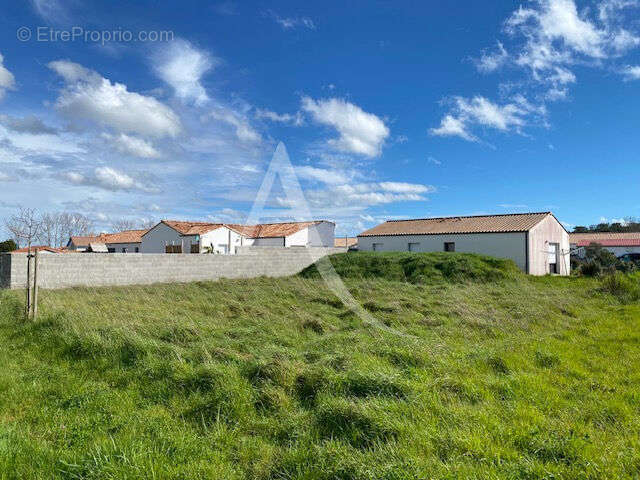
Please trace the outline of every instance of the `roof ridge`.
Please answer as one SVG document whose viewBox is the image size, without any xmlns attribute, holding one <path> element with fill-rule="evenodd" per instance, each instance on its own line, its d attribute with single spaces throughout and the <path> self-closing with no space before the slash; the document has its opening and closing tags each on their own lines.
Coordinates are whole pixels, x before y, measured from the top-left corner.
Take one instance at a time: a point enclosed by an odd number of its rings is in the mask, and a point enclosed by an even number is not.
<svg viewBox="0 0 640 480">
<path fill-rule="evenodd" d="M 202 221 L 182 220 L 162 219 L 161 222 L 170 222 L 181 223 L 202 224 L 223 224 L 223 222 L 212 222 Z"/>
<path fill-rule="evenodd" d="M 428 217 L 424 218 L 404 219 L 398 219 L 386 220 L 387 223 L 396 222 L 416 221 L 435 220 L 442 220 L 460 218 L 470 218 L 491 217 L 514 216 L 533 215 L 552 214 L 552 211 L 542 211 L 540 212 L 511 213 L 499 214 L 471 215 L 458 215 L 442 217 Z"/>
</svg>

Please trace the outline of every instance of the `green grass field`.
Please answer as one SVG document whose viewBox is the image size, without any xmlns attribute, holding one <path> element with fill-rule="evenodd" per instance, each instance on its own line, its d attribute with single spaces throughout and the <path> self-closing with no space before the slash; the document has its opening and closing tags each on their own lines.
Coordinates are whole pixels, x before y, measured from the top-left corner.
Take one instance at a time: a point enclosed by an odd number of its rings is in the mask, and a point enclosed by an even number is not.
<svg viewBox="0 0 640 480">
<path fill-rule="evenodd" d="M 41 291 L 40 320 L 32 324 L 22 321 L 23 292 L 0 291 L 0 479 L 62 478 L 67 479 L 353 479 L 496 478 L 603 479 L 640 477 L 640 305 L 637 294 L 638 277 L 628 277 L 622 283 L 580 278 L 533 278 L 519 274 L 512 263 L 464 254 L 361 254 L 334 256 L 334 264 L 354 297 L 382 323 L 407 335 L 398 335 L 367 325 L 338 301 L 312 267 L 297 277 L 134 287 Z"/>
</svg>

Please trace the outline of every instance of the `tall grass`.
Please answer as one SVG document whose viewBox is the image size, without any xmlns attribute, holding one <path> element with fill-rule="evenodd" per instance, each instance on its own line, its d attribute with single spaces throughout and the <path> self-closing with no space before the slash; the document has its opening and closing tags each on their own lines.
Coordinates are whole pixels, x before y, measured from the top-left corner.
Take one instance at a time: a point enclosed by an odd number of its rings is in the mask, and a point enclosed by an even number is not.
<svg viewBox="0 0 640 480">
<path fill-rule="evenodd" d="M 575 278 L 530 278 L 519 274 L 507 263 L 463 256 L 450 259 L 436 256 L 380 256 L 389 267 L 372 276 L 369 256 L 356 261 L 348 256 L 336 263 L 353 295 L 383 323 L 412 336 L 399 337 L 363 324 L 309 271 L 299 277 L 118 288 L 42 291 L 41 320 L 33 325 L 21 320 L 22 294 L 0 291 L 0 478 L 185 478 L 329 479 L 488 478 L 630 478 L 640 475 L 640 372 L 639 344 L 640 308 L 637 301 L 612 295 L 598 280 Z"/>
</svg>

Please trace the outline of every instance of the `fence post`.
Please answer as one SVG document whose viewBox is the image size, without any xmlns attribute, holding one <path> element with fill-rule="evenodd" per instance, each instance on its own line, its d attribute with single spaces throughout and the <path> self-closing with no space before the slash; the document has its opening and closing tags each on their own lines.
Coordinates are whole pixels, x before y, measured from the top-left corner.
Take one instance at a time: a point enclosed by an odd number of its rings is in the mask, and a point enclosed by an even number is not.
<svg viewBox="0 0 640 480">
<path fill-rule="evenodd" d="M 38 267 L 39 253 L 36 249 L 34 259 L 34 269 L 33 292 L 33 301 L 32 316 L 34 321 L 36 320 L 38 313 Z"/>
<path fill-rule="evenodd" d="M 30 318 L 31 310 L 31 251 L 30 244 L 27 253 L 27 261 L 26 284 L 26 299 L 25 312 L 25 316 L 27 320 Z"/>
</svg>

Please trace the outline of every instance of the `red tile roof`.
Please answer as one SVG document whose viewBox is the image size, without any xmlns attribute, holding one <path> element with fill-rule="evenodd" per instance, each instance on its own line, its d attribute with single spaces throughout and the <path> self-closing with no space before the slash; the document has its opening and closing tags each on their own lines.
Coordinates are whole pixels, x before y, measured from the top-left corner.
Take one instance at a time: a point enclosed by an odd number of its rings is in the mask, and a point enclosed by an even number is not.
<svg viewBox="0 0 640 480">
<path fill-rule="evenodd" d="M 40 252 L 57 253 L 68 253 L 69 251 L 64 248 L 59 248 L 47 246 L 31 246 L 30 248 L 32 253 L 35 253 L 36 250 Z M 28 253 L 30 247 L 25 247 L 13 251 L 10 253 Z"/>
<path fill-rule="evenodd" d="M 105 233 L 95 236 L 72 236 L 71 239 L 72 243 L 76 246 L 83 246 L 87 247 L 91 243 L 117 244 L 130 243 L 141 243 L 142 237 L 148 230 L 142 229 L 140 230 L 130 230 L 114 233 Z"/>
<path fill-rule="evenodd" d="M 312 225 L 321 223 L 323 221 L 297 222 L 291 222 L 253 225 L 229 224 L 220 223 L 162 220 L 161 222 L 169 226 L 183 235 L 201 235 L 222 227 L 226 227 L 236 232 L 249 238 L 275 238 L 286 237 Z"/>
<path fill-rule="evenodd" d="M 432 218 L 408 220 L 391 220 L 363 232 L 359 236 L 420 235 L 439 234 L 482 233 L 527 232 L 552 212 L 534 213 L 490 215 Z"/>
<path fill-rule="evenodd" d="M 289 236 L 311 226 L 321 223 L 321 221 L 311 221 L 307 222 L 288 222 L 282 223 L 260 224 L 251 226 L 234 224 L 226 225 L 230 228 L 250 238 L 277 238 Z"/>
<path fill-rule="evenodd" d="M 223 223 L 198 222 L 186 221 L 163 220 L 160 222 L 169 226 L 183 235 L 193 235 L 204 234 L 223 226 Z"/>
<path fill-rule="evenodd" d="M 147 231 L 146 229 L 140 229 L 138 230 L 130 230 L 114 233 L 103 234 L 99 237 L 104 240 L 102 243 L 112 244 L 125 243 L 141 243 L 142 237 Z"/>
<path fill-rule="evenodd" d="M 598 233 L 573 233 L 569 235 L 570 243 L 581 247 L 588 246 L 592 243 L 596 243 L 602 246 L 608 246 L 612 247 L 617 246 L 640 246 L 640 232 L 608 233 L 600 232 Z"/>
<path fill-rule="evenodd" d="M 334 240 L 334 247 L 351 247 L 357 245 L 358 241 L 357 237 L 336 237 Z"/>
</svg>

